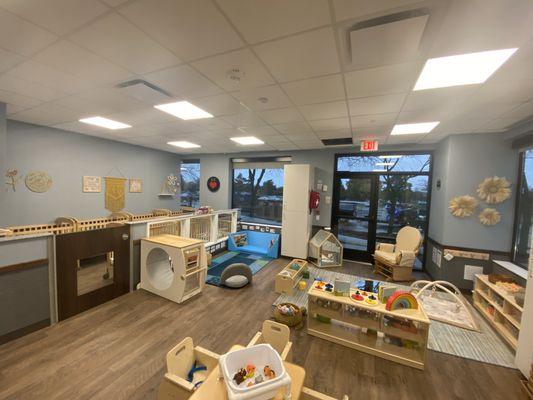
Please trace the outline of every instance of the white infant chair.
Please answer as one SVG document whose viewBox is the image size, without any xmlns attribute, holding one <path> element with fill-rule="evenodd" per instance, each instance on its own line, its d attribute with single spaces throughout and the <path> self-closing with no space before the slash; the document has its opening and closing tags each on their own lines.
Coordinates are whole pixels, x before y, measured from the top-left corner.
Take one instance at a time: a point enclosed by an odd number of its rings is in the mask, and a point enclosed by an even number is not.
<svg viewBox="0 0 533 400">
<path fill-rule="evenodd" d="M 290 330 L 286 325 L 270 320 L 264 320 L 262 327 L 262 331 L 256 333 L 249 343 L 247 347 L 253 346 L 257 344 L 268 343 L 281 355 L 282 360 L 291 362 L 292 356 L 292 342 L 289 341 L 290 337 Z"/>
<path fill-rule="evenodd" d="M 166 359 L 167 363 L 167 371 L 159 388 L 157 400 L 185 400 L 190 397 L 201 382 L 207 378 L 207 377 L 218 364 L 219 360 L 219 355 L 203 348 L 199 346 L 194 346 L 193 341 L 191 337 L 187 337 L 167 353 Z M 190 371 L 194 366 L 196 361 L 196 366 L 201 365 L 207 368 L 204 370 L 200 370 L 194 373 L 192 383 L 187 379 Z"/>
</svg>

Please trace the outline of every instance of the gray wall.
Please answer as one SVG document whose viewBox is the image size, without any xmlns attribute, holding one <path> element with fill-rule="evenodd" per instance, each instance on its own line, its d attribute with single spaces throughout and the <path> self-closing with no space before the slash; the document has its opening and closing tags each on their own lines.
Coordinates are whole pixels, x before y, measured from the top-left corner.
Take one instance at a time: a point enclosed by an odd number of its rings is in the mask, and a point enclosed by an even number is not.
<svg viewBox="0 0 533 400">
<path fill-rule="evenodd" d="M 337 147 L 328 149 L 293 151 L 261 152 L 233 153 L 217 155 L 213 154 L 184 156 L 183 159 L 200 159 L 200 201 L 201 205 L 211 206 L 217 209 L 231 208 L 231 158 L 248 157 L 291 156 L 293 164 L 309 164 L 316 168 L 315 173 L 315 183 L 321 182 L 327 186 L 327 192 L 321 192 L 320 219 L 312 221 L 314 225 L 323 226 L 329 226 L 331 222 L 331 201 L 327 205 L 326 196 L 332 198 L 334 165 L 335 153 L 356 153 L 358 149 L 351 147 Z M 221 182 L 221 189 L 215 193 L 209 192 L 206 186 L 207 179 L 212 176 L 217 176 Z M 420 147 L 416 146 L 390 147 L 383 146 L 379 149 L 385 151 L 416 150 L 432 150 L 431 146 Z"/>
<path fill-rule="evenodd" d="M 41 126 L 33 125 L 7 120 L 7 168 L 15 168 L 24 176 L 32 170 L 40 170 L 48 172 L 54 181 L 51 189 L 45 193 L 34 193 L 27 189 L 21 179 L 16 192 L 8 191 L 1 205 L 0 226 L 6 226 L 47 223 L 60 216 L 71 216 L 83 219 L 106 216 L 110 213 L 104 208 L 104 190 L 100 193 L 82 193 L 82 176 L 87 175 L 120 177 L 120 171 L 128 178 L 138 178 L 143 180 L 143 193 L 129 193 L 126 181 L 126 203 L 125 210 L 134 213 L 148 212 L 156 208 L 178 209 L 179 204 L 176 198 L 158 198 L 165 176 L 179 171 L 179 157 L 174 154 Z"/>
<path fill-rule="evenodd" d="M 0 102 L 0 173 L 0 177 L 3 181 L 6 168 L 6 164 L 5 164 L 7 152 L 7 144 L 6 121 L 6 104 Z M 0 209 L 2 209 L 2 203 L 5 196 L 5 191 L 0 188 Z"/>
</svg>

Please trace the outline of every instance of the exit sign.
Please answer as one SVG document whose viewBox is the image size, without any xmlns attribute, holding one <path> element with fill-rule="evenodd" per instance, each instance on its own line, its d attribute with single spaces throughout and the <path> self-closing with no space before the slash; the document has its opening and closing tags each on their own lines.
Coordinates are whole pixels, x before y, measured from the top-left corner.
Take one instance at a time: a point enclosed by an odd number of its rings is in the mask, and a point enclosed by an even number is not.
<svg viewBox="0 0 533 400">
<path fill-rule="evenodd" d="M 378 141 L 376 140 L 362 140 L 361 142 L 361 146 L 360 148 L 361 152 L 370 152 L 377 151 L 378 149 Z"/>
</svg>

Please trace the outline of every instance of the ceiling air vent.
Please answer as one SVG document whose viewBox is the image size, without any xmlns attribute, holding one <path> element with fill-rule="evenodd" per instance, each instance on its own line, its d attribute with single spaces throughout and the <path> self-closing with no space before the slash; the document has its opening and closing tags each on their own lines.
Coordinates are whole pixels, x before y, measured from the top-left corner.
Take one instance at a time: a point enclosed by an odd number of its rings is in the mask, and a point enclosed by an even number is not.
<svg viewBox="0 0 533 400">
<path fill-rule="evenodd" d="M 348 145 L 352 145 L 353 143 L 352 139 L 351 137 L 348 137 L 344 138 L 323 139 L 320 141 L 326 146 L 333 146 Z"/>
<path fill-rule="evenodd" d="M 347 34 L 348 47 L 351 54 L 351 62 L 354 66 L 385 65 L 411 60 L 416 56 L 419 50 L 424 32 L 429 16 L 429 9 L 421 9 L 411 10 L 388 15 L 359 22 L 349 28 Z"/>
<path fill-rule="evenodd" d="M 141 101 L 152 104 L 160 104 L 165 102 L 174 97 L 170 93 L 154 85 L 147 81 L 140 79 L 135 79 L 121 83 L 116 86 L 121 92 L 121 93 Z"/>
</svg>

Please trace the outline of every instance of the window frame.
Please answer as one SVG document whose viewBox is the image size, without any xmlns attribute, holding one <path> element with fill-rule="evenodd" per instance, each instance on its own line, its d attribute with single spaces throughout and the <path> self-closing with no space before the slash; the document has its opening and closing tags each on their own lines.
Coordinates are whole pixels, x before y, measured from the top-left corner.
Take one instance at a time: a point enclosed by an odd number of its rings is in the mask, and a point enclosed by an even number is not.
<svg viewBox="0 0 533 400">
<path fill-rule="evenodd" d="M 201 160 L 199 159 L 182 159 L 184 160 L 180 160 L 179 168 L 180 178 L 180 197 L 179 199 L 180 207 L 190 207 L 190 206 L 182 204 L 182 197 L 181 199 L 183 185 L 182 174 L 182 165 L 185 164 L 198 164 L 199 168 L 198 185 L 198 206 L 200 206 L 200 202 L 201 182 Z"/>
<path fill-rule="evenodd" d="M 525 160 L 527 151 L 533 151 L 533 147 L 528 147 L 519 152 L 518 168 L 517 175 L 517 181 L 515 192 L 515 203 L 513 225 L 512 245 L 511 250 L 511 259 L 513 263 L 523 269 L 528 270 L 528 266 L 527 261 L 525 265 L 518 262 L 516 258 L 517 254 L 517 250 L 518 228 L 520 212 L 520 192 L 521 188 L 524 183 L 523 178 L 522 180 L 523 171 L 525 168 Z"/>
</svg>

